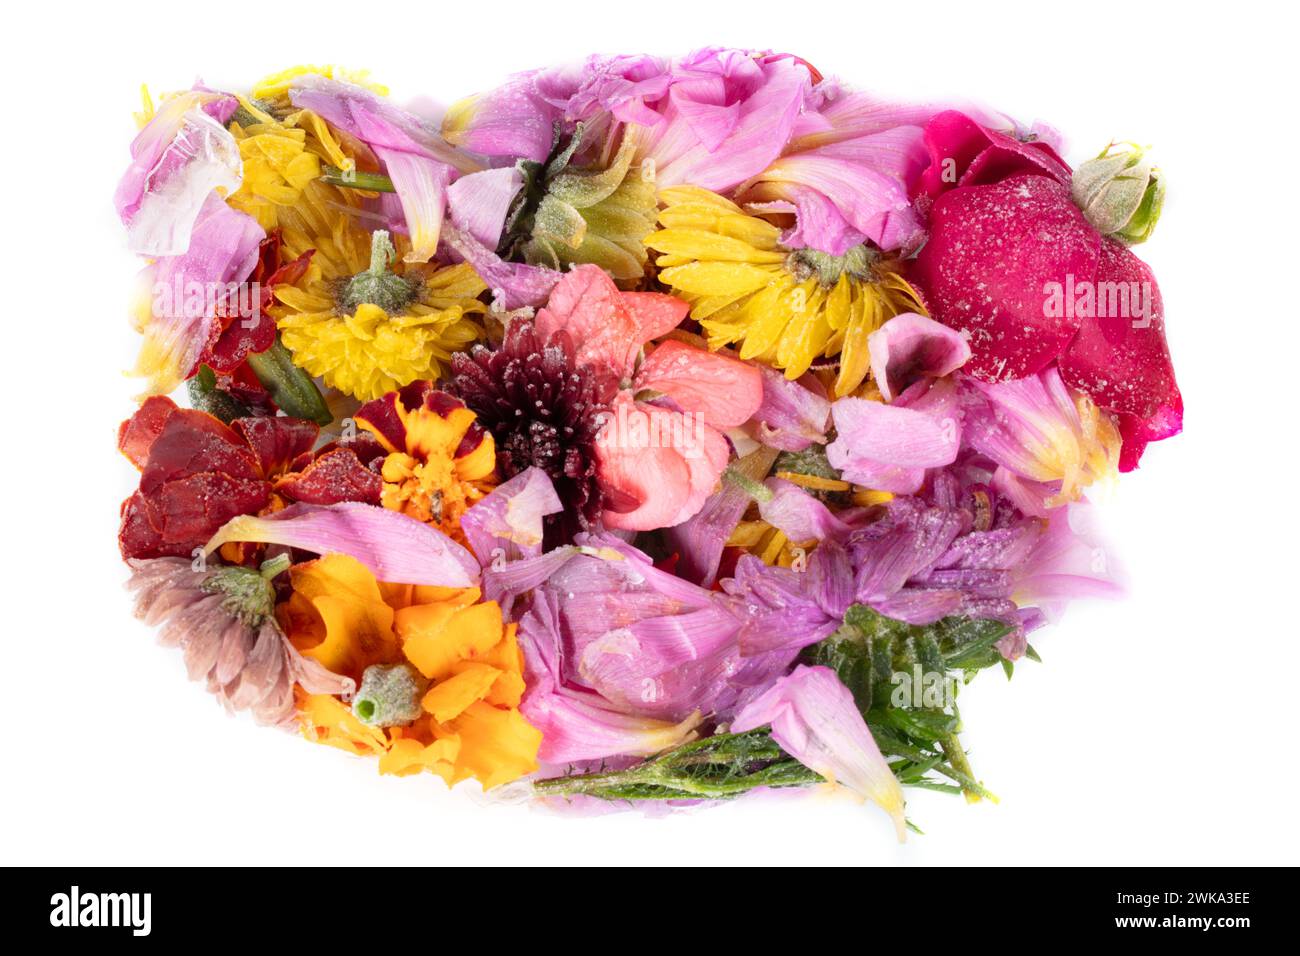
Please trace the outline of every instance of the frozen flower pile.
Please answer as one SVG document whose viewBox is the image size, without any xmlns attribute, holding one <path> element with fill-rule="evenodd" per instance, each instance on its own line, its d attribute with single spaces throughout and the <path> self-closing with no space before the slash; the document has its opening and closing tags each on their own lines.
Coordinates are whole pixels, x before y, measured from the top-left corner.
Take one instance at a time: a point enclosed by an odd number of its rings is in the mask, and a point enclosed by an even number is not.
<svg viewBox="0 0 1300 956">
<path fill-rule="evenodd" d="M 1130 248 L 1153 235 L 1166 184 L 1141 147 L 1114 144 L 1072 169 L 1056 132 L 965 105 L 892 103 L 835 80 L 792 55 L 709 48 L 678 58 L 614 56 L 525 73 L 453 105 L 439 123 L 400 108 L 367 75 L 314 66 L 287 70 L 239 92 L 198 87 L 147 101 L 115 201 L 131 250 L 146 260 L 134 316 L 143 394 L 119 431 L 119 448 L 140 474 L 122 509 L 119 539 L 138 610 L 226 707 L 405 774 L 426 772 L 491 789 L 513 782 L 543 802 L 692 805 L 775 788 L 837 787 L 881 807 L 904 837 L 908 787 L 992 798 L 961 745 L 958 691 L 980 671 L 1038 659 L 1030 638 L 1073 598 L 1119 594 L 1114 564 L 1088 531 L 1088 491 L 1136 468 L 1149 444 L 1179 433 L 1183 416 L 1154 275 Z"/>
</svg>

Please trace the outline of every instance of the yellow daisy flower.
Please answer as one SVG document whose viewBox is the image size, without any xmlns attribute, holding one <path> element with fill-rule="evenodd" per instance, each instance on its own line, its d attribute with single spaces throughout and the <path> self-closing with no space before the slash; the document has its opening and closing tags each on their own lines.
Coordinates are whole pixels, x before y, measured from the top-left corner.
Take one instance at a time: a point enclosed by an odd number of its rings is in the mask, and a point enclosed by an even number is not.
<svg viewBox="0 0 1300 956">
<path fill-rule="evenodd" d="M 925 313 L 918 295 L 897 272 L 897 263 L 865 244 L 839 257 L 809 249 L 789 250 L 779 245 L 780 228 L 716 194 L 696 187 L 684 186 L 661 190 L 660 230 L 646 238 L 646 244 L 658 253 L 658 280 L 692 305 L 692 316 L 706 329 L 711 350 L 739 342 L 741 359 L 756 359 L 785 370 L 788 379 L 799 378 L 821 357 L 839 357 L 839 372 L 833 388 L 837 396 L 851 393 L 863 383 L 871 366 L 866 338 L 892 316 L 907 312 Z"/>
<path fill-rule="evenodd" d="M 442 268 L 396 264 L 397 253 L 384 230 L 368 235 L 329 204 L 309 201 L 294 206 L 281 218 L 286 258 L 295 258 L 310 249 L 315 249 L 308 271 L 299 283 L 275 288 L 276 305 L 272 309 L 285 346 L 291 351 L 295 363 L 330 386 L 366 402 L 418 380 L 435 380 L 443 376 L 452 355 L 482 337 L 482 326 L 471 317 L 484 314 L 487 308 L 478 298 L 487 288 L 468 263 Z"/>
</svg>

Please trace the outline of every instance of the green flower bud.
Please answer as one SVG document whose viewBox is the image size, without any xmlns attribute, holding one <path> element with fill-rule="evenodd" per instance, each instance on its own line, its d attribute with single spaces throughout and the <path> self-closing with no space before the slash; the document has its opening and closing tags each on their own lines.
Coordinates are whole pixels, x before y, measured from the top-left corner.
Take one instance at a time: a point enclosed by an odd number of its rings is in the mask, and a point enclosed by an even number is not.
<svg viewBox="0 0 1300 956">
<path fill-rule="evenodd" d="M 354 698 L 352 708 L 354 715 L 365 724 L 384 727 L 409 724 L 423 714 L 421 701 L 429 683 L 416 671 L 407 664 L 372 665 L 364 671 L 361 685 Z"/>
<path fill-rule="evenodd" d="M 1149 238 L 1160 215 L 1165 193 L 1164 176 L 1151 163 L 1143 149 L 1135 144 L 1123 144 L 1127 147 L 1114 152 L 1116 144 L 1112 144 L 1095 158 L 1078 166 L 1072 177 L 1072 197 L 1090 223 L 1102 233 L 1128 245 L 1140 243 Z"/>
</svg>

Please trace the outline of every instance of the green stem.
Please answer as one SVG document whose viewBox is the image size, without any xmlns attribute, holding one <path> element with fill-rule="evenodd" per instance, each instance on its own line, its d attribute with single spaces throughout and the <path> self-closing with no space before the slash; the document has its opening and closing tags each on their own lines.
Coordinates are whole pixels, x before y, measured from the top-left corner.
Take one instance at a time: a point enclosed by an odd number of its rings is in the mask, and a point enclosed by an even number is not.
<svg viewBox="0 0 1300 956">
<path fill-rule="evenodd" d="M 396 191 L 391 179 L 384 174 L 350 170 L 343 170 L 326 164 L 322 169 L 321 181 L 334 186 L 378 192 L 392 193 Z"/>
<path fill-rule="evenodd" d="M 278 334 L 274 343 L 267 351 L 250 354 L 247 361 L 261 383 L 268 391 L 273 402 L 288 415 L 309 420 L 323 426 L 332 423 L 333 417 L 311 377 L 303 370 L 294 364 L 290 353 L 283 345 Z"/>
</svg>

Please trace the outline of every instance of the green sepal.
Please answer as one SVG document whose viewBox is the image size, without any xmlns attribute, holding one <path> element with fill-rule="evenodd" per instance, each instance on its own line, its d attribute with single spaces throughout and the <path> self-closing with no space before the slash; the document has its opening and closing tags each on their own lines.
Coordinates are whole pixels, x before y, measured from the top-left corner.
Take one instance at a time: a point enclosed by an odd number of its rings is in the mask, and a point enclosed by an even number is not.
<svg viewBox="0 0 1300 956">
<path fill-rule="evenodd" d="M 310 375 L 293 363 L 291 354 L 283 344 L 278 333 L 274 344 L 264 352 L 249 354 L 247 361 L 259 381 L 267 390 L 274 404 L 287 415 L 312 421 L 321 426 L 329 425 L 334 418 Z"/>
</svg>

